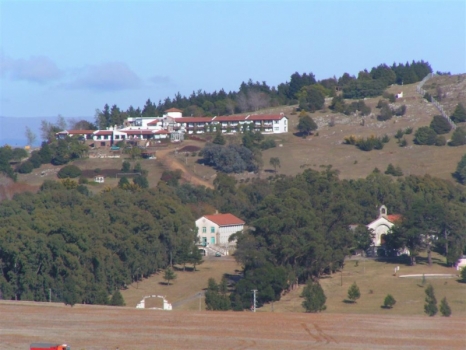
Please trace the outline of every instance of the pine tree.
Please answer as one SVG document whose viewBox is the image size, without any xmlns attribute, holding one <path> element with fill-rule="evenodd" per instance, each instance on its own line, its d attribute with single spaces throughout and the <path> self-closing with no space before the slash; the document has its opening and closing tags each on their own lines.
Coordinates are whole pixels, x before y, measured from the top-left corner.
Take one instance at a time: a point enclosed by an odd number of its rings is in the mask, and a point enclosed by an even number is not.
<svg viewBox="0 0 466 350">
<path fill-rule="evenodd" d="M 348 299 L 354 302 L 358 299 L 360 298 L 360 292 L 359 288 L 356 283 L 355 281 L 350 287 L 348 290 Z"/>
<path fill-rule="evenodd" d="M 110 305 L 117 306 L 124 306 L 126 305 L 124 301 L 123 297 L 120 291 L 118 290 L 116 291 L 115 291 L 111 298 L 110 303 Z"/>
<path fill-rule="evenodd" d="M 446 299 L 446 297 L 445 297 L 441 300 L 440 307 L 440 311 L 441 315 L 445 317 L 448 317 L 452 314 L 451 309 Z"/>
<path fill-rule="evenodd" d="M 389 294 L 385 297 L 384 302 L 384 308 L 391 308 L 396 304 L 396 300 L 394 298 L 391 294 Z"/>
<path fill-rule="evenodd" d="M 178 277 L 177 276 L 174 272 L 169 266 L 165 271 L 164 275 L 164 279 L 166 280 L 168 285 L 170 285 L 170 280 L 174 280 Z"/>
<path fill-rule="evenodd" d="M 314 313 L 322 311 L 326 309 L 325 303 L 326 301 L 326 297 L 322 288 L 318 282 L 314 282 L 310 281 L 306 286 L 300 296 L 306 299 L 302 302 L 302 306 L 305 308 L 306 312 Z"/>
<path fill-rule="evenodd" d="M 218 130 L 214 139 L 212 142 L 215 144 L 221 145 L 225 145 L 226 142 L 224 136 L 222 134 L 221 130 Z M 218 126 L 219 128 L 221 127 L 219 126 Z"/>
<path fill-rule="evenodd" d="M 426 296 L 425 300 L 426 304 L 425 303 L 424 309 L 425 313 L 429 315 L 429 316 L 433 316 L 437 314 L 438 310 L 436 296 L 435 298 L 434 290 L 431 284 L 429 284 L 425 290 Z"/>
</svg>

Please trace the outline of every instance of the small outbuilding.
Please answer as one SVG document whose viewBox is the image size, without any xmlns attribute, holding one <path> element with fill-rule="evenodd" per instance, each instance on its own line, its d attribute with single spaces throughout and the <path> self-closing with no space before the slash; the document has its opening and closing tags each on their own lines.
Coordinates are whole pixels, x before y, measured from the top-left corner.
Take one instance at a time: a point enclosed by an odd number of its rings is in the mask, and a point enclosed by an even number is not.
<svg viewBox="0 0 466 350">
<path fill-rule="evenodd" d="M 104 183 L 105 181 L 104 176 L 98 175 L 99 176 L 95 176 L 94 181 L 94 182 L 99 183 Z"/>
</svg>

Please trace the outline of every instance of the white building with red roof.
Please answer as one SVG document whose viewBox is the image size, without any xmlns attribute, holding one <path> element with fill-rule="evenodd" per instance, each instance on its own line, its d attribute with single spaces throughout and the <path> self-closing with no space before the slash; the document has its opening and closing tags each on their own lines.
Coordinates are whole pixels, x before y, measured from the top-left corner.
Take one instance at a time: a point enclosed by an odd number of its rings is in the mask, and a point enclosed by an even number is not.
<svg viewBox="0 0 466 350">
<path fill-rule="evenodd" d="M 401 215 L 397 214 L 388 215 L 387 208 L 384 204 L 379 209 L 379 217 L 367 225 L 367 228 L 372 231 L 374 235 L 373 238 L 373 244 L 375 247 L 379 247 L 383 245 L 385 241 L 384 237 L 389 233 L 390 229 L 394 226 L 397 221 L 401 220 Z"/>
<path fill-rule="evenodd" d="M 213 245 L 228 245 L 228 241 L 231 235 L 243 230 L 245 223 L 243 220 L 229 213 L 221 214 L 205 215 L 196 220 L 196 226 L 198 231 L 199 243 L 205 246 L 212 244 Z"/>
<path fill-rule="evenodd" d="M 282 113 L 279 114 L 263 115 L 242 115 L 226 116 L 204 117 L 175 117 L 167 116 L 167 124 L 176 129 L 179 129 L 188 134 L 201 134 L 207 132 L 215 132 L 220 129 L 222 133 L 234 134 L 241 132 L 245 129 L 266 134 L 285 133 L 289 131 L 288 118 Z"/>
</svg>

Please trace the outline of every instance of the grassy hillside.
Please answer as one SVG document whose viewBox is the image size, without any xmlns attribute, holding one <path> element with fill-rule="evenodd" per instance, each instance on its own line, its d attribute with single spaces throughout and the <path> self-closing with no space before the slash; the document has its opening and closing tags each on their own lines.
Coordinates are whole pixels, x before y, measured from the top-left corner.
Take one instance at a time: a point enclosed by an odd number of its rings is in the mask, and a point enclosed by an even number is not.
<svg viewBox="0 0 466 350">
<path fill-rule="evenodd" d="M 277 172 L 287 175 L 295 175 L 307 168 L 318 169 L 323 166 L 331 165 L 340 171 L 340 178 L 359 178 L 367 176 L 375 167 L 384 172 L 389 163 L 402 168 L 404 175 L 420 175 L 429 174 L 436 177 L 452 180 L 451 174 L 455 171 L 458 162 L 465 152 L 466 146 L 452 147 L 420 146 L 413 144 L 414 133 L 406 136 L 408 147 L 400 148 L 394 137 L 397 130 L 411 127 L 415 130 L 420 127 L 429 125 L 433 116 L 438 114 L 436 108 L 421 97 L 416 91 L 416 84 L 402 86 L 394 85 L 388 88 L 389 93 L 403 92 L 403 97 L 390 105 L 395 108 L 404 104 L 408 107 L 404 117 L 393 117 L 390 121 L 377 121 L 376 114 L 380 111 L 375 108 L 381 97 L 365 99 L 365 103 L 372 108 L 372 116 L 364 117 L 334 113 L 328 108 L 332 99 L 327 99 L 324 109 L 310 115 L 319 126 L 315 135 L 304 138 L 294 135 L 298 121 L 298 115 L 293 112 L 296 106 L 280 106 L 259 111 L 259 114 L 284 113 L 289 117 L 290 133 L 266 136 L 276 140 L 278 147 L 263 151 L 264 167 L 260 177 L 268 177 L 272 170 L 269 161 L 271 157 L 279 157 L 281 165 Z M 143 167 L 149 170 L 149 184 L 155 186 L 164 170 L 182 169 L 184 181 L 211 186 L 215 176 L 215 170 L 197 163 L 198 157 L 186 157 L 184 153 L 177 153 L 176 150 L 187 145 L 194 145 L 201 148 L 205 145 L 201 142 L 189 140 L 180 145 L 173 144 L 169 147 L 157 153 L 157 160 L 140 160 Z M 463 102 L 466 106 L 466 74 L 453 76 L 435 76 L 423 86 L 435 96 L 440 90 L 442 93 L 442 103 L 448 112 L 452 112 L 458 102 Z M 353 146 L 343 144 L 344 138 L 352 135 L 362 137 L 386 135 L 391 138 L 382 150 L 362 151 Z M 18 182 L 39 187 L 44 179 L 55 179 L 59 168 L 51 165 L 45 165 L 31 174 L 19 175 Z M 83 159 L 74 163 L 83 169 L 120 169 L 122 159 Z M 97 192 L 108 186 L 117 186 L 117 179 L 108 178 L 105 184 L 94 186 L 93 191 Z M 238 180 L 258 176 L 255 174 L 236 174 Z M 230 141 L 239 143 L 238 136 L 229 136 Z M 328 126 L 332 120 L 335 126 Z"/>
</svg>

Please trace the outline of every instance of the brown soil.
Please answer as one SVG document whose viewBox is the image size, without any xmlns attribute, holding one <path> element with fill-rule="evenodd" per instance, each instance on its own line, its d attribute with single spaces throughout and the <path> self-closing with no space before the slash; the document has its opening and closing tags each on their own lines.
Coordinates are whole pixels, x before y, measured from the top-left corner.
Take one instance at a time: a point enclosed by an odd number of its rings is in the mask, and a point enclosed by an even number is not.
<svg viewBox="0 0 466 350">
<path fill-rule="evenodd" d="M 308 349 L 319 347 L 331 349 L 466 349 L 466 339 L 464 331 L 466 324 L 466 318 L 452 317 L 448 318 L 420 316 L 390 316 L 292 313 L 210 312 L 161 311 L 111 307 L 79 305 L 73 307 L 56 304 L 25 302 L 11 302 L 1 301 L 0 306 L 0 349 L 26 349 L 31 342 L 66 342 L 72 349 L 87 350 L 117 349 L 121 350 L 166 349 Z"/>
</svg>

